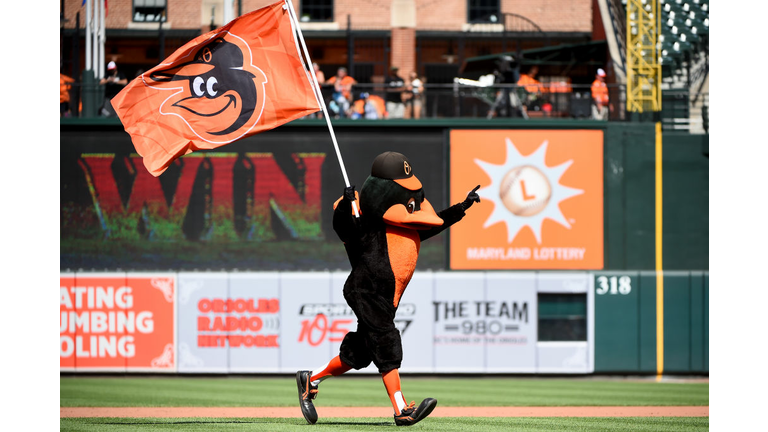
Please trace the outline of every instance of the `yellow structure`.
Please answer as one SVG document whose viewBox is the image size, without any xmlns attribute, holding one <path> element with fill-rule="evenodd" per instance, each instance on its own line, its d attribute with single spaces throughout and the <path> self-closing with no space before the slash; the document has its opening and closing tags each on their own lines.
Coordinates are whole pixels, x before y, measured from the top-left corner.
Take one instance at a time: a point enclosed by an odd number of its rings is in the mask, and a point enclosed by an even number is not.
<svg viewBox="0 0 768 432">
<path fill-rule="evenodd" d="M 658 36 L 661 29 L 660 20 L 660 9 L 658 0 L 628 0 L 626 6 L 627 28 L 627 106 L 629 111 L 634 112 L 661 111 L 661 66 L 659 61 Z"/>
</svg>

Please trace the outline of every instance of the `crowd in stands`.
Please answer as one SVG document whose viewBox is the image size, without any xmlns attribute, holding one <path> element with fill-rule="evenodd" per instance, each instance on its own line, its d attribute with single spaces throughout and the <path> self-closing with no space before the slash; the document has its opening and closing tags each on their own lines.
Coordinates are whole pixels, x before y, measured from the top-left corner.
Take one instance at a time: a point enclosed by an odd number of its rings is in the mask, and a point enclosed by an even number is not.
<svg viewBox="0 0 768 432">
<path fill-rule="evenodd" d="M 110 61 L 107 67 L 107 72 L 104 78 L 100 80 L 99 84 L 104 86 L 104 99 L 99 111 L 99 114 L 103 117 L 116 117 L 116 113 L 111 103 L 111 99 L 117 95 L 129 82 L 123 73 L 118 71 L 117 65 L 114 61 Z"/>
<path fill-rule="evenodd" d="M 71 117 L 70 105 L 72 84 L 76 81 L 68 76 L 60 72 L 60 117 Z"/>
<path fill-rule="evenodd" d="M 343 67 L 339 67 L 335 75 L 327 79 L 318 64 L 314 62 L 313 67 L 318 84 L 330 94 L 325 101 L 329 115 L 333 118 L 366 119 L 420 119 L 423 115 L 425 92 L 425 79 L 412 70 L 405 79 L 400 75 L 398 66 L 391 67 L 382 84 L 381 96 L 366 89 L 356 92 L 354 88 L 359 82 Z M 496 99 L 489 108 L 487 118 L 502 116 L 529 118 L 534 111 L 539 116 L 550 116 L 553 112 L 552 102 L 559 95 L 570 95 L 572 88 L 567 80 L 553 80 L 543 83 L 537 79 L 539 68 L 534 65 L 519 75 L 516 90 L 502 89 L 495 91 Z M 107 74 L 99 83 L 104 89 L 104 100 L 98 111 L 98 115 L 111 118 L 116 115 L 110 101 L 129 82 L 124 74 L 119 72 L 115 62 L 111 61 L 107 66 Z M 591 89 L 591 119 L 606 120 L 614 108 L 610 101 L 605 70 L 598 68 Z M 60 73 L 60 104 L 61 116 L 70 116 L 70 97 L 74 80 Z M 306 117 L 311 118 L 324 118 L 321 111 Z"/>
<path fill-rule="evenodd" d="M 320 87 L 331 88 L 331 94 L 326 102 L 329 113 L 333 118 L 368 119 L 418 119 L 422 117 L 424 86 L 424 80 L 415 72 L 411 72 L 407 79 L 401 78 L 398 67 L 391 67 L 388 74 L 384 79 L 382 97 L 365 90 L 358 92 L 354 92 L 353 87 L 359 83 L 355 78 L 349 75 L 347 69 L 343 67 L 337 68 L 337 74 L 326 80 L 318 65 L 314 64 L 315 75 Z M 307 117 L 314 118 L 322 118 L 322 111 Z"/>
<path fill-rule="evenodd" d="M 553 111 L 552 101 L 560 94 L 570 94 L 572 90 L 571 84 L 564 80 L 551 80 L 547 83 L 540 82 L 537 78 L 539 70 L 538 66 L 534 65 L 529 67 L 525 73 L 521 73 L 516 83 L 517 90 L 512 92 L 501 90 L 496 91 L 496 100 L 490 107 L 487 118 L 497 117 L 502 109 L 507 109 L 502 102 L 509 100 L 510 116 L 529 118 L 531 111 L 539 112 L 544 117 L 552 115 Z M 590 118 L 597 120 L 607 120 L 609 112 L 613 111 L 613 106 L 610 102 L 608 87 L 605 81 L 606 73 L 603 68 L 598 68 L 590 89 L 591 98 L 590 105 Z"/>
</svg>

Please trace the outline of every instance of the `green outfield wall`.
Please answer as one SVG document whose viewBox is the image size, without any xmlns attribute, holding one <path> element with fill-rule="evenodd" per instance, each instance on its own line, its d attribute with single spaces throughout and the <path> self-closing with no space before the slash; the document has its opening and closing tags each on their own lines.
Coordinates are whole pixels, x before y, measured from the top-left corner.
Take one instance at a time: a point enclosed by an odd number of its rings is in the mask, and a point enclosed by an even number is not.
<svg viewBox="0 0 768 432">
<path fill-rule="evenodd" d="M 655 269 L 655 131 L 652 123 L 609 123 L 605 133 L 605 242 L 606 256 L 605 269 L 624 269 L 647 270 Z M 677 132 L 665 132 L 663 136 L 663 254 L 664 270 L 704 270 L 709 268 L 709 159 L 704 153 L 709 139 L 708 135 L 694 135 Z"/>
<path fill-rule="evenodd" d="M 590 282 L 591 296 L 571 294 L 572 282 L 563 286 L 565 295 L 534 284 L 541 312 L 538 339 L 542 350 L 556 350 L 565 342 L 580 346 L 593 325 L 594 373 L 654 374 L 658 372 L 657 353 L 663 350 L 663 373 L 708 374 L 709 179 L 708 136 L 666 131 L 662 138 L 662 210 L 663 296 L 658 283 L 656 263 L 656 139 L 654 123 L 595 122 L 590 120 L 443 119 L 415 121 L 333 121 L 351 183 L 361 187 L 374 157 L 387 149 L 408 154 L 433 206 L 439 210 L 457 201 L 451 193 L 451 131 L 477 129 L 522 132 L 573 131 L 601 131 L 603 139 L 602 162 L 593 165 L 602 170 L 602 190 L 596 189 L 602 196 L 602 230 L 592 233 L 602 239 L 602 266 L 550 268 L 537 267 L 513 269 L 535 271 L 543 280 L 580 270 Z M 327 271 L 343 273 L 350 270 L 346 254 L 331 227 L 332 205 L 345 186 L 324 120 L 300 120 L 215 150 L 188 155 L 157 179 L 148 175 L 121 124 L 115 119 L 62 119 L 60 130 L 61 273 L 124 272 L 304 272 Z M 449 255 L 451 235 L 448 231 L 421 245 L 418 271 L 452 271 Z M 564 213 L 565 219 L 578 228 L 586 218 Z M 657 309 L 663 306 L 663 333 L 658 329 Z M 506 273 L 487 266 L 489 276 L 503 278 Z M 582 330 L 563 340 L 551 335 L 566 334 L 577 327 Z M 550 229 L 544 234 L 557 240 Z M 594 309 L 588 307 L 593 293 Z"/>
<path fill-rule="evenodd" d="M 261 196 L 238 195 L 238 188 L 220 193 L 231 207 L 211 216 L 190 200 L 193 216 L 230 219 L 215 226 L 212 247 L 200 248 L 198 240 L 166 243 L 183 237 L 173 224 L 194 226 L 194 220 L 180 220 L 178 199 L 169 191 L 185 182 L 184 174 L 174 178 L 174 166 L 159 179 L 170 215 L 160 217 L 150 239 L 149 230 L 141 232 L 142 207 L 136 200 L 148 199 L 135 184 L 148 184 L 140 158 L 136 158 L 130 139 L 117 119 L 64 119 L 61 124 L 61 269 L 193 270 L 199 268 L 263 270 L 313 270 L 346 268 L 347 259 L 330 226 L 332 204 L 341 194 L 343 181 L 324 121 L 304 119 L 223 147 L 212 159 L 214 167 L 231 165 L 244 155 L 257 154 L 252 170 L 279 176 L 279 183 L 266 183 Z M 655 135 L 653 123 L 602 122 L 585 120 L 512 120 L 443 119 L 416 121 L 334 121 L 334 126 L 351 182 L 360 186 L 368 174 L 371 160 L 382 150 L 403 151 L 420 167 L 429 166 L 428 172 L 418 174 L 433 205 L 443 208 L 449 205 L 449 131 L 458 129 L 551 130 L 601 130 L 604 137 L 603 186 L 603 270 L 655 270 Z M 708 270 L 709 213 L 709 181 L 708 136 L 665 131 L 663 139 L 663 220 L 664 270 Z M 449 269 L 446 254 L 449 238 L 445 234 L 426 245 L 419 262 L 422 269 Z M 151 251 L 132 257 L 121 255 L 120 240 L 139 250 L 154 242 L 162 241 L 167 253 L 151 256 Z M 284 252 L 280 264 L 257 256 L 263 245 L 251 249 L 254 242 L 268 241 Z M 270 196 L 274 202 L 256 202 L 253 214 L 238 213 L 238 203 L 251 199 L 269 201 Z M 256 220 L 256 229 L 246 234 L 237 224 L 239 218 Z M 324 261 L 300 253 L 315 247 L 323 249 Z M 235 258 L 247 251 L 259 259 L 241 262 Z M 179 250 L 191 267 L 180 268 Z M 99 192 L 100 181 L 114 182 Z M 111 158 L 109 163 L 98 162 L 103 157 Z M 207 256 L 205 251 L 216 251 L 216 256 Z"/>
<path fill-rule="evenodd" d="M 663 306 L 663 342 L 657 336 L 657 273 L 653 271 L 595 272 L 595 373 L 657 373 L 657 349 L 663 349 L 664 373 L 709 373 L 708 352 L 709 274 L 705 271 L 664 271 Z"/>
</svg>

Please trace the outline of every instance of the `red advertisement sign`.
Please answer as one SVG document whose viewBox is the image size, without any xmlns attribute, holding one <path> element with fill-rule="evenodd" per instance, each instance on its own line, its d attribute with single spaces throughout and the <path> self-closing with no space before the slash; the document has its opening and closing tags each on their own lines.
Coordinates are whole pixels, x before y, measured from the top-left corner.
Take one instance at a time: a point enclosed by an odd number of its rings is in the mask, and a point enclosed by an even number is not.
<svg viewBox="0 0 768 432">
<path fill-rule="evenodd" d="M 93 370 L 176 371 L 175 318 L 175 297 L 176 283 L 174 275 L 131 275 L 123 276 L 90 274 L 86 276 L 74 275 L 61 275 L 60 280 L 60 370 Z"/>
<path fill-rule="evenodd" d="M 211 298 L 203 297 L 198 301 L 197 306 L 199 314 L 197 318 L 197 348 L 224 348 L 228 346 L 235 348 L 279 348 L 279 334 L 265 334 L 266 331 L 272 331 L 280 325 L 277 316 L 280 310 L 280 301 L 276 298 Z"/>
</svg>

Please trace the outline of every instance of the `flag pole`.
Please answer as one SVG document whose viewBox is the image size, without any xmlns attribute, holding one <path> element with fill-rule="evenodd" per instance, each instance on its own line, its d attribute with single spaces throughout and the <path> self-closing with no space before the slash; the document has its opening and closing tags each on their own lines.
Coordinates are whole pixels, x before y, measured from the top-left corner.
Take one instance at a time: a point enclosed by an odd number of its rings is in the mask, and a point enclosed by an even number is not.
<svg viewBox="0 0 768 432">
<path fill-rule="evenodd" d="M 291 21 L 293 25 L 294 31 L 298 35 L 302 50 L 306 59 L 309 71 L 308 75 L 310 76 L 314 86 L 315 95 L 317 99 L 325 118 L 332 140 L 342 173 L 346 187 L 350 187 L 350 184 L 342 157 L 324 100 L 321 93 L 320 87 L 313 69 L 313 64 L 311 60 L 297 19 L 295 13 L 291 0 L 285 0 Z M 359 218 L 359 214 L 356 201 L 352 201 L 352 205 L 355 216 Z"/>
</svg>

